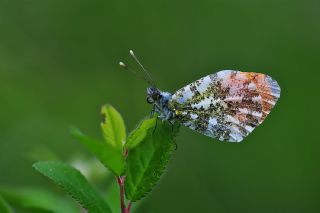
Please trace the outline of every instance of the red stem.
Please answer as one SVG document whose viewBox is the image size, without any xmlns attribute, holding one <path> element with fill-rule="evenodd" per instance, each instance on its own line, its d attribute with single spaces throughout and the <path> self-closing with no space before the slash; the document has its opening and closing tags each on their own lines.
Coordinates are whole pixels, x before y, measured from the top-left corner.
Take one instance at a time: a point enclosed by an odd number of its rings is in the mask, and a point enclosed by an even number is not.
<svg viewBox="0 0 320 213">
<path fill-rule="evenodd" d="M 117 176 L 116 178 L 119 186 L 120 194 L 120 201 L 121 213 L 130 213 L 131 207 L 132 206 L 132 202 L 131 201 L 128 203 L 128 207 L 126 207 L 125 200 L 125 187 L 124 189 L 125 176 Z M 128 150 L 126 149 L 124 149 L 123 154 L 125 158 L 128 156 Z"/>
<path fill-rule="evenodd" d="M 124 177 L 117 177 L 117 181 L 119 186 L 120 192 L 120 201 L 121 213 L 127 213 L 125 204 L 124 193 L 125 195 L 124 188 Z"/>
<path fill-rule="evenodd" d="M 120 201 L 121 213 L 130 213 L 131 208 L 132 204 L 132 202 L 129 202 L 127 207 L 126 208 L 125 199 L 125 194 L 124 185 L 125 177 L 123 176 L 119 177 L 115 177 L 117 178 L 118 186 L 119 184 L 120 194 Z"/>
<path fill-rule="evenodd" d="M 131 213 L 130 212 L 132 206 L 132 204 L 131 200 L 128 204 L 127 209 L 127 213 Z"/>
</svg>

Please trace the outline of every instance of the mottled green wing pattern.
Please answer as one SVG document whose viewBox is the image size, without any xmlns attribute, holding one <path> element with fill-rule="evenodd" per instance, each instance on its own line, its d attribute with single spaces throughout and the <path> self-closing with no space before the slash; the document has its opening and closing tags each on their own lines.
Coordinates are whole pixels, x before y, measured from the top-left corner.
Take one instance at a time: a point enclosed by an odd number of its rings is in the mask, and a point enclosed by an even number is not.
<svg viewBox="0 0 320 213">
<path fill-rule="evenodd" d="M 174 94 L 169 102 L 169 108 L 175 112 L 175 119 L 184 125 L 203 134 L 217 139 L 222 141 L 235 142 L 239 142 L 250 133 L 252 132 L 254 128 L 261 124 L 277 101 L 280 96 L 280 88 L 276 81 L 264 74 L 249 72 L 244 72 L 228 70 L 225 70 L 209 75 L 198 80 L 186 86 L 179 90 Z"/>
</svg>

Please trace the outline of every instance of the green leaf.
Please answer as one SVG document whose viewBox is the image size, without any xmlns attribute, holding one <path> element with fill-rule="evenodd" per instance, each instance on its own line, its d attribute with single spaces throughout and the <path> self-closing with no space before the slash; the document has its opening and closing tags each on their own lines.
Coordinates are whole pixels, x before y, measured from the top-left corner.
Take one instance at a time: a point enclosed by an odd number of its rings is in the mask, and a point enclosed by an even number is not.
<svg viewBox="0 0 320 213">
<path fill-rule="evenodd" d="M 98 192 L 91 186 L 80 172 L 72 167 L 68 165 L 62 163 L 56 162 L 39 162 L 34 164 L 33 163 L 33 167 L 45 176 L 46 176 L 52 180 L 61 187 L 67 192 L 85 208 L 90 213 L 111 213 L 111 210 L 109 206 L 104 200 Z"/>
<path fill-rule="evenodd" d="M 104 105 L 101 110 L 101 112 L 103 119 L 101 123 L 102 132 L 106 142 L 111 145 L 121 150 L 125 142 L 126 136 L 126 131 L 124 122 L 119 112 L 114 109 L 111 105 Z"/>
<path fill-rule="evenodd" d="M 13 213 L 12 209 L 11 208 L 8 203 L 4 200 L 2 196 L 0 194 L 0 212 L 3 213 Z"/>
<path fill-rule="evenodd" d="M 173 126 L 165 122 L 159 120 L 156 129 L 150 127 L 146 136 L 139 144 L 139 145 L 130 150 L 127 160 L 126 175 L 125 183 L 126 197 L 132 201 L 136 201 L 140 199 L 150 192 L 160 178 L 166 167 L 166 166 L 175 147 L 174 139 L 178 131 L 179 127 L 178 125 Z"/>
<path fill-rule="evenodd" d="M 27 187 L 29 188 L 4 187 L 0 187 L 0 194 L 9 202 L 15 205 L 24 209 L 41 210 L 58 213 L 79 213 L 79 209 L 65 200 L 55 195 L 48 191 L 41 189 L 37 188 L 33 188 Z"/>
<path fill-rule="evenodd" d="M 99 141 L 92 139 L 83 134 L 82 132 L 75 128 L 71 128 L 71 134 L 77 138 L 79 142 L 80 142 L 96 156 L 104 166 L 114 173 L 116 176 L 120 176 L 124 171 L 125 166 L 125 162 L 122 150 L 117 149 L 109 144 L 107 143 L 103 143 Z"/>
<path fill-rule="evenodd" d="M 120 204 L 119 193 L 119 186 L 115 178 L 114 178 L 110 185 L 108 186 L 106 196 L 107 202 L 111 208 L 112 210 L 112 212 L 119 213 L 117 212 L 121 212 Z"/>
<path fill-rule="evenodd" d="M 142 121 L 135 130 L 133 130 L 130 134 L 127 139 L 126 146 L 126 148 L 131 149 L 138 145 L 146 136 L 149 130 L 150 129 L 155 128 L 157 118 L 150 118 L 152 119 L 147 119 Z"/>
</svg>

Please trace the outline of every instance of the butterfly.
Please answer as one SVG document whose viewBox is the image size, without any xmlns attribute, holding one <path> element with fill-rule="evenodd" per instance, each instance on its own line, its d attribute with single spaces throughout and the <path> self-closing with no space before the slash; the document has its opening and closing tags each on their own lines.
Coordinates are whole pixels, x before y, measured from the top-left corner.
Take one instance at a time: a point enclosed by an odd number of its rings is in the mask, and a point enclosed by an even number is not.
<svg viewBox="0 0 320 213">
<path fill-rule="evenodd" d="M 132 51 L 130 49 L 130 54 L 141 67 L 143 71 L 144 76 L 132 70 L 121 61 L 120 65 L 132 72 L 150 84 L 151 86 L 147 88 L 147 102 L 153 106 L 153 111 L 158 113 L 160 119 L 169 121 L 171 123 L 178 122 L 185 126 L 202 134 L 222 141 L 231 142 L 240 142 L 254 130 L 258 126 L 263 122 L 280 97 L 281 90 L 279 85 L 276 81 L 266 74 L 251 72 L 245 72 L 230 70 L 224 70 L 211 74 L 193 82 L 178 90 L 174 93 L 165 92 L 158 89 L 149 74 Z"/>
</svg>

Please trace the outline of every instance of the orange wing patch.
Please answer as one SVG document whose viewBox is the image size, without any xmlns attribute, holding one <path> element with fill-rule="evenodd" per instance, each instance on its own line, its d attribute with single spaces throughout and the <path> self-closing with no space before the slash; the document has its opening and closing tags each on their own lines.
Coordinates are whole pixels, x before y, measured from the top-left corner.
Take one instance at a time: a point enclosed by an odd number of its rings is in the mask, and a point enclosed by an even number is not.
<svg viewBox="0 0 320 213">
<path fill-rule="evenodd" d="M 247 78 L 255 84 L 257 92 L 259 93 L 262 99 L 262 110 L 263 116 L 262 114 L 262 119 L 263 121 L 266 117 L 268 115 L 280 96 L 280 88 L 277 82 L 270 77 L 264 74 L 249 72 L 245 74 L 247 74 Z"/>
</svg>

